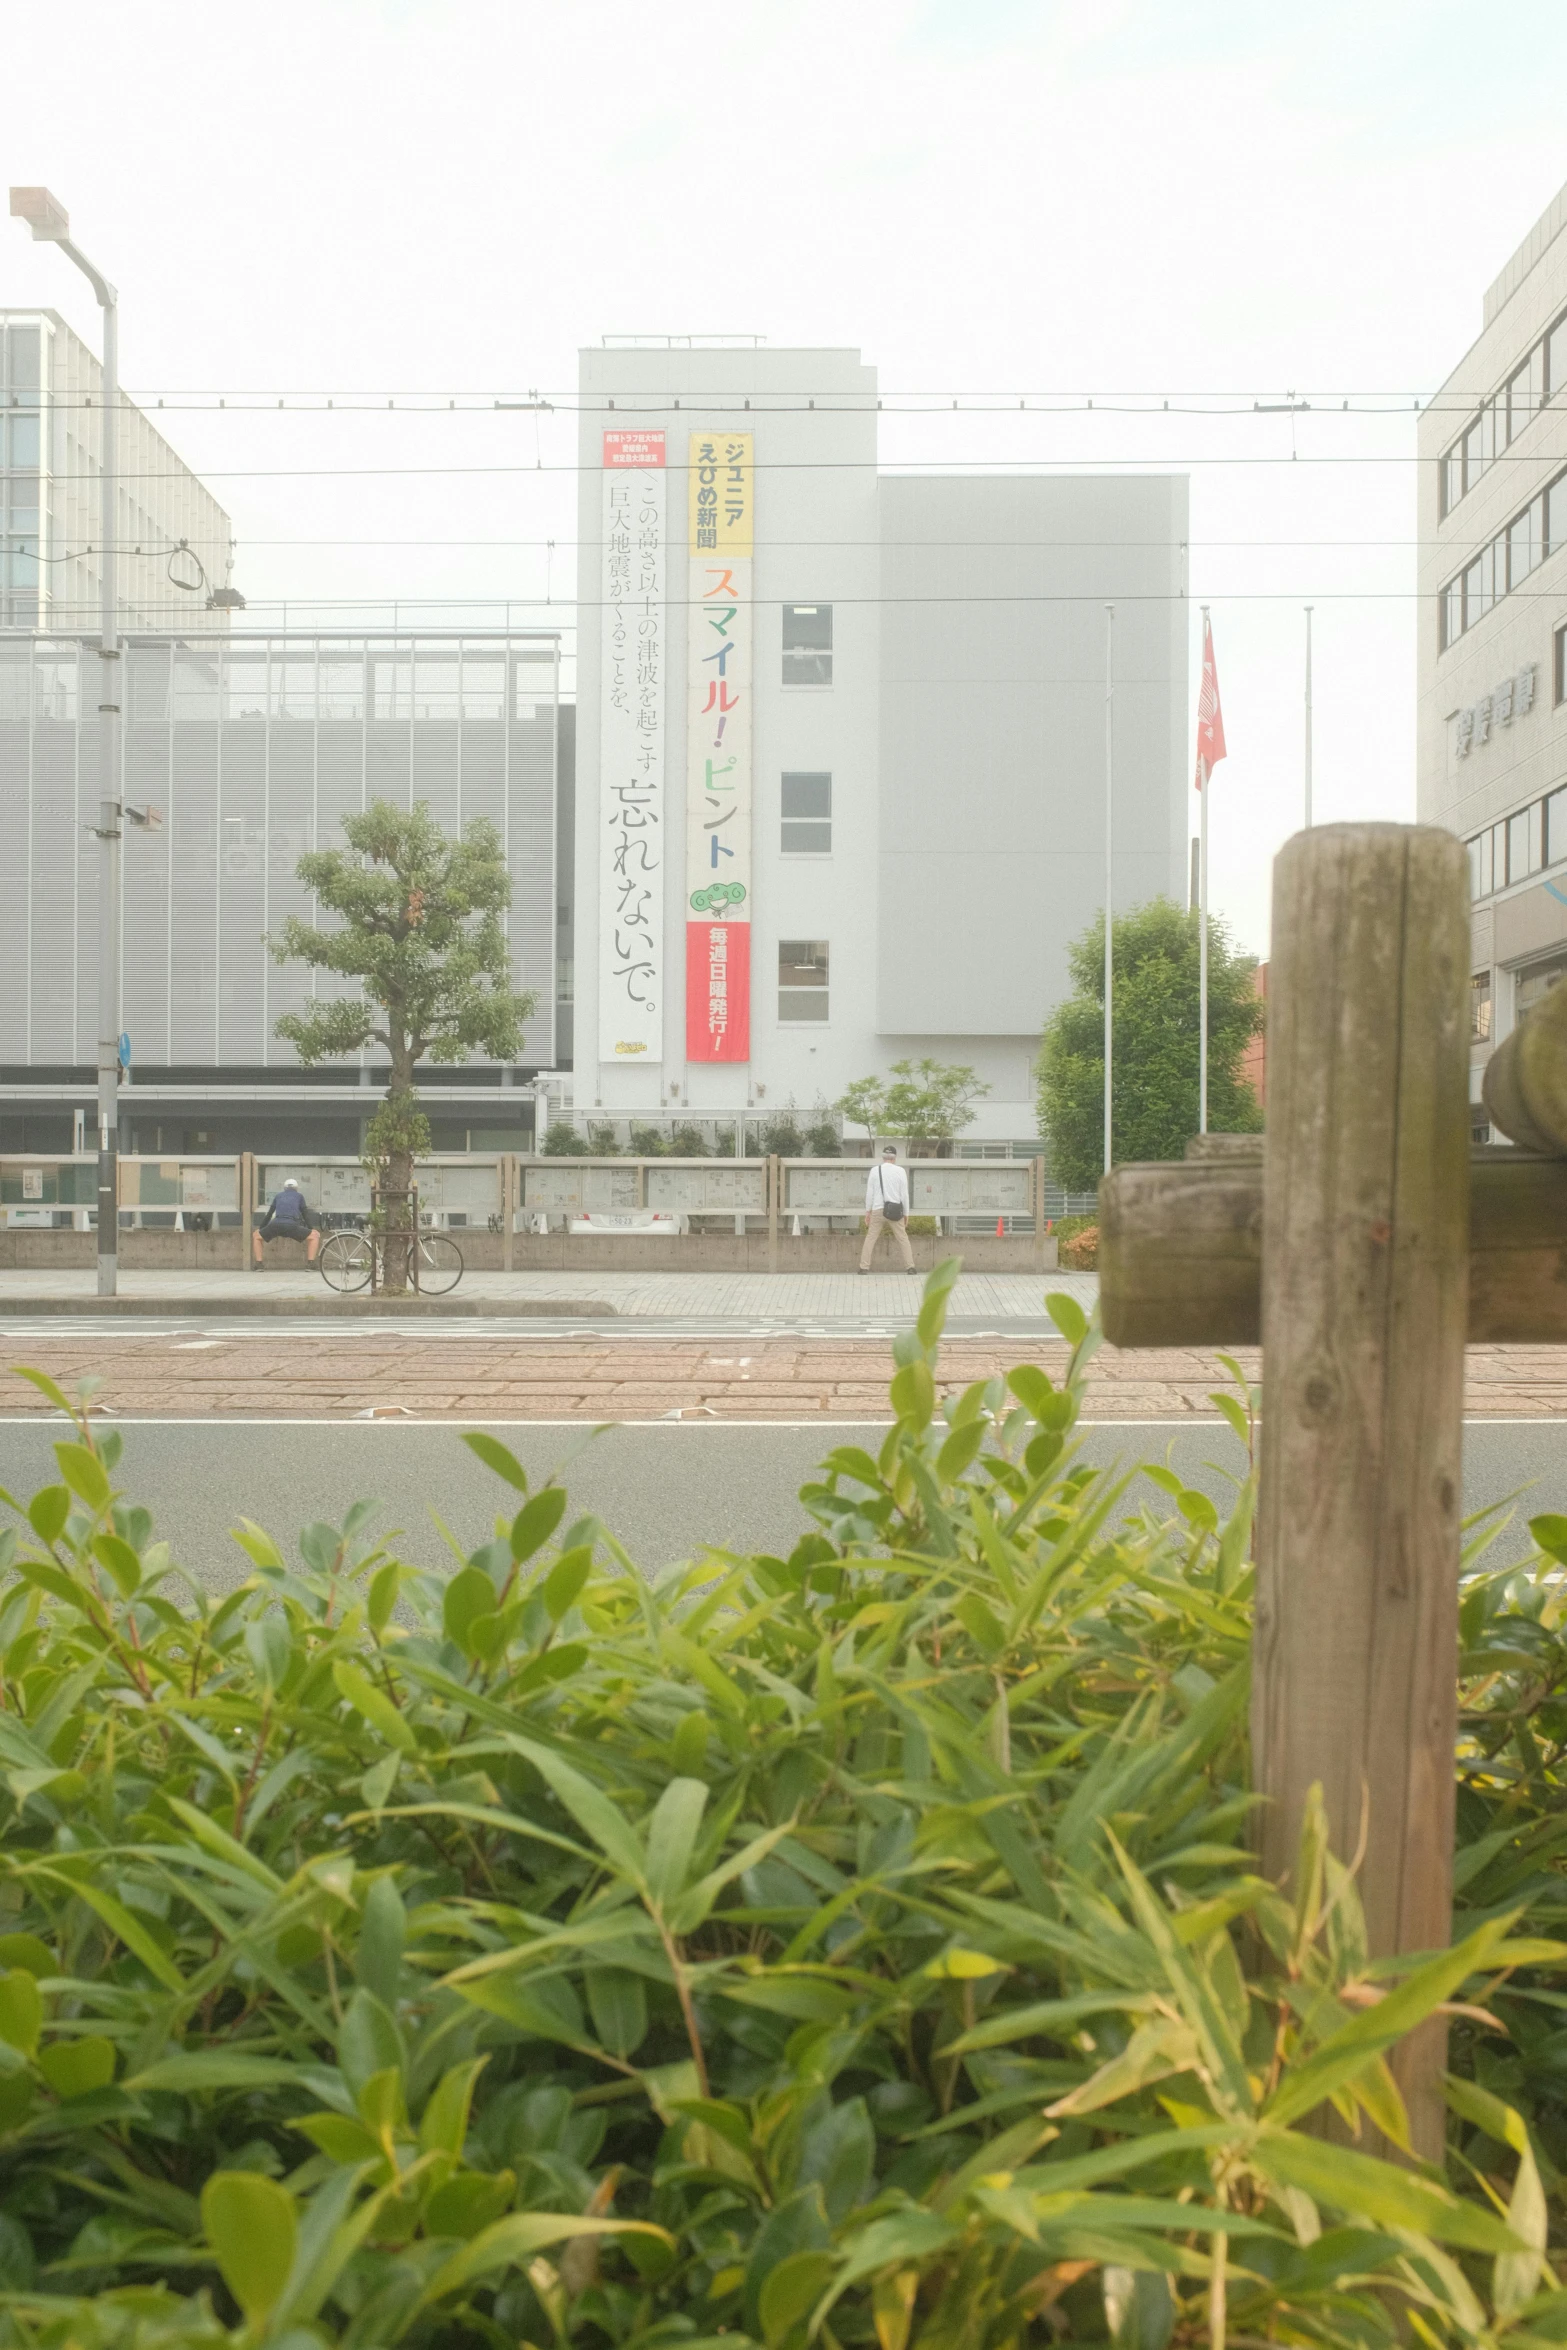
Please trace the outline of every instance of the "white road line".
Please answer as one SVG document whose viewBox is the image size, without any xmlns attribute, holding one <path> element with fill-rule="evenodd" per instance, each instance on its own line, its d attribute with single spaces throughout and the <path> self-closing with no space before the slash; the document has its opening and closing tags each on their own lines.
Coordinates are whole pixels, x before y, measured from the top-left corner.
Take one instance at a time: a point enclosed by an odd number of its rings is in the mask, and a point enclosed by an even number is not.
<svg viewBox="0 0 1567 2350">
<path fill-rule="evenodd" d="M 893 1424 L 890 1419 L 816 1417 L 788 1419 L 714 1418 L 674 1421 L 667 1419 L 593 1419 L 590 1414 L 567 1419 L 509 1418 L 450 1413 L 370 1421 L 346 1413 L 339 1417 L 221 1413 L 186 1418 L 115 1412 L 112 1423 L 116 1428 L 160 1427 L 226 1430 L 248 1427 L 334 1428 L 344 1432 L 372 1428 L 576 1428 L 703 1429 L 707 1430 L 885 1428 Z M 1076 1428 L 1225 1430 L 1229 1424 L 1217 1415 L 1195 1415 L 1165 1419 L 1079 1418 Z M 1559 1415 L 1488 1414 L 1464 1420 L 1465 1427 L 1567 1426 L 1566 1413 Z M 42 1412 L 0 1415 L 0 1427 L 63 1425 L 61 1414 Z"/>
</svg>

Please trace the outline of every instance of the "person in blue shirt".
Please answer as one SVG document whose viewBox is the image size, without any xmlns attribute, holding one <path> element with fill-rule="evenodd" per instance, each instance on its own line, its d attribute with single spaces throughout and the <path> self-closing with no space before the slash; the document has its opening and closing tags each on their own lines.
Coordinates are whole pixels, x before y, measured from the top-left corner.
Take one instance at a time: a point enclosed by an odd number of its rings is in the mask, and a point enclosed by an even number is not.
<svg viewBox="0 0 1567 2350">
<path fill-rule="evenodd" d="M 263 1246 L 266 1241 L 282 1237 L 306 1243 L 307 1261 L 314 1264 L 321 1242 L 319 1220 L 308 1207 L 298 1180 L 290 1175 L 274 1196 L 266 1219 L 253 1231 L 253 1256 L 257 1266 L 263 1262 Z"/>
</svg>

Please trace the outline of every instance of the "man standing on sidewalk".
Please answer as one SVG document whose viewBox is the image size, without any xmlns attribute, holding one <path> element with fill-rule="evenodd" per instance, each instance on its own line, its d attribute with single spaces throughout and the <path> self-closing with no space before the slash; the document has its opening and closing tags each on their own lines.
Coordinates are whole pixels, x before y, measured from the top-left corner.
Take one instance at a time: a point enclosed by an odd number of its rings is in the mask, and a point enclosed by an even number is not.
<svg viewBox="0 0 1567 2350">
<path fill-rule="evenodd" d="M 885 1225 L 896 1238 L 906 1272 L 916 1272 L 908 1230 L 909 1188 L 907 1170 L 897 1162 L 895 1147 L 886 1146 L 881 1161 L 872 1167 L 868 1176 L 866 1198 L 867 1229 L 859 1269 L 861 1275 L 868 1274 L 879 1237 Z"/>
</svg>

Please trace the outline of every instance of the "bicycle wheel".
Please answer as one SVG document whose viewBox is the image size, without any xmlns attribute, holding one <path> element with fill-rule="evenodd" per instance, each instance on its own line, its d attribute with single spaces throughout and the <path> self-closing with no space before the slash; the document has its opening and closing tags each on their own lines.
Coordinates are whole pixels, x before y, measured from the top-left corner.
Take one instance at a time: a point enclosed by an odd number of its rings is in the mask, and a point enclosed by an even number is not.
<svg viewBox="0 0 1567 2350">
<path fill-rule="evenodd" d="M 367 1286 L 371 1278 L 373 1260 L 371 1243 L 363 1231 L 339 1231 L 325 1241 L 318 1255 L 318 1267 L 328 1287 L 343 1293 L 358 1291 Z"/>
<path fill-rule="evenodd" d="M 462 1276 L 465 1262 L 457 1245 L 446 1233 L 432 1232 L 419 1235 L 418 1287 L 421 1293 L 439 1296 L 453 1289 Z"/>
</svg>

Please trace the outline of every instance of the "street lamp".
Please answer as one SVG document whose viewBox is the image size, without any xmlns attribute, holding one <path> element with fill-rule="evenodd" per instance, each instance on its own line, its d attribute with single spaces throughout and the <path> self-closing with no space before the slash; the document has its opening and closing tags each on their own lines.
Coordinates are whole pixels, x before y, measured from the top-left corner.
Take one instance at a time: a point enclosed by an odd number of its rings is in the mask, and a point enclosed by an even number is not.
<svg viewBox="0 0 1567 2350">
<path fill-rule="evenodd" d="M 99 871 L 99 953 L 97 1289 L 100 1296 L 116 1295 L 118 1224 L 118 1116 L 120 1002 L 121 707 L 117 613 L 117 433 L 119 398 L 117 374 L 117 293 L 70 238 L 67 210 L 44 187 L 11 187 L 9 213 L 27 222 L 35 240 L 55 242 L 88 279 L 103 313 L 101 500 L 101 695 L 99 705 L 103 758 L 99 824 L 95 829 L 103 850 Z"/>
</svg>

